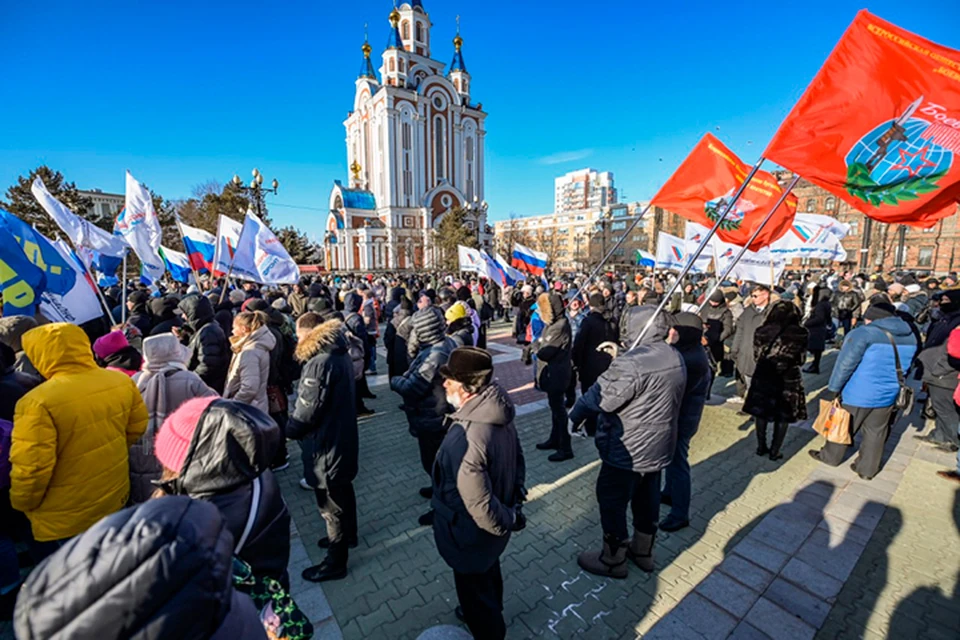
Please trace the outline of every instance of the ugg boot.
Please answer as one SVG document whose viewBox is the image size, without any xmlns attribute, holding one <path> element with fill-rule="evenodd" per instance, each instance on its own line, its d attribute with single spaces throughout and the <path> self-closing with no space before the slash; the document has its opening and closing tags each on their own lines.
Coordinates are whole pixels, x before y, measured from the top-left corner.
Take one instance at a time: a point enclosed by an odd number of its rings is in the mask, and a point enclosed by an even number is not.
<svg viewBox="0 0 960 640">
<path fill-rule="evenodd" d="M 655 568 L 653 554 L 653 548 L 655 540 L 655 534 L 645 534 L 635 530 L 627 551 L 628 557 L 642 570 L 648 573 L 653 572 Z"/>
<path fill-rule="evenodd" d="M 585 551 L 578 556 L 578 563 L 581 568 L 592 574 L 619 579 L 625 579 L 628 574 L 628 569 L 626 564 L 627 548 L 626 542 L 618 541 L 612 536 L 605 534 L 601 551 Z"/>
</svg>

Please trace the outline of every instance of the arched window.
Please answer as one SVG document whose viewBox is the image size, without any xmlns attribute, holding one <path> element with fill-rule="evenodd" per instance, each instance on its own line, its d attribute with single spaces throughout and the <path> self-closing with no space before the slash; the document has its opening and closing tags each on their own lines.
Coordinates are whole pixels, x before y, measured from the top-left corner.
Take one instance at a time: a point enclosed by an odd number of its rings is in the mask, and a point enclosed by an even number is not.
<svg viewBox="0 0 960 640">
<path fill-rule="evenodd" d="M 435 150 L 434 163 L 436 168 L 435 171 L 436 178 L 438 182 L 446 176 L 446 156 L 445 152 L 446 148 L 445 140 L 444 119 L 438 116 L 434 122 L 434 140 Z"/>
<path fill-rule="evenodd" d="M 825 210 L 829 212 L 835 211 L 836 207 L 836 198 L 832 196 L 826 198 L 825 203 Z"/>
<path fill-rule="evenodd" d="M 401 57 L 401 59 L 398 59 L 398 64 L 399 72 L 404 73 L 405 71 L 405 66 L 404 61 Z"/>
<path fill-rule="evenodd" d="M 395 71 L 395 62 L 393 58 L 390 58 L 388 64 L 388 69 L 391 73 Z"/>
<path fill-rule="evenodd" d="M 807 200 L 806 207 L 806 212 L 810 212 L 811 213 L 816 211 L 816 200 L 812 198 Z"/>
<path fill-rule="evenodd" d="M 468 202 L 472 202 L 475 195 L 474 178 L 474 140 L 472 136 L 468 136 L 465 140 L 465 146 L 466 182 L 465 189 Z"/>
<path fill-rule="evenodd" d="M 416 24 L 416 42 L 423 42 L 424 38 L 423 33 L 423 25 L 419 20 Z"/>
<path fill-rule="evenodd" d="M 413 165 L 412 152 L 412 123 L 406 121 L 402 123 L 401 130 L 402 168 L 402 176 L 401 185 L 403 206 L 410 207 L 413 193 L 412 167 Z"/>
<path fill-rule="evenodd" d="M 460 89 L 460 83 L 459 79 L 455 79 L 454 82 L 455 89 L 459 91 Z"/>
<path fill-rule="evenodd" d="M 408 21 L 404 20 L 402 23 L 402 37 L 405 41 L 410 39 L 410 26 Z"/>
</svg>

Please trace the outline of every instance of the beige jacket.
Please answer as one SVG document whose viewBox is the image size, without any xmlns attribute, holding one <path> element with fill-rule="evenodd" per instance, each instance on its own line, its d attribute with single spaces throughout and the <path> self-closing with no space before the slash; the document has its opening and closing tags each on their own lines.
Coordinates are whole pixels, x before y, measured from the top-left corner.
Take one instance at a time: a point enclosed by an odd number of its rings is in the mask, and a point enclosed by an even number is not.
<svg viewBox="0 0 960 640">
<path fill-rule="evenodd" d="M 270 353 L 276 345 L 276 340 L 267 326 L 263 326 L 252 333 L 241 338 L 236 336 L 230 338 L 233 355 L 223 396 L 224 399 L 230 399 L 249 404 L 268 414 L 269 408 L 267 389 L 270 361 Z"/>
</svg>

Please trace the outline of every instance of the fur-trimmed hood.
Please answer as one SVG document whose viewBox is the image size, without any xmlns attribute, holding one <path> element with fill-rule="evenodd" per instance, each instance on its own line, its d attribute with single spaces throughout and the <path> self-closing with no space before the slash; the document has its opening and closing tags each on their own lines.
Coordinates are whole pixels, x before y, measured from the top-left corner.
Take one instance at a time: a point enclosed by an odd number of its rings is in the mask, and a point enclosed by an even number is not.
<svg viewBox="0 0 960 640">
<path fill-rule="evenodd" d="M 537 309 L 540 317 L 546 325 L 550 325 L 556 320 L 563 316 L 564 312 L 563 299 L 559 294 L 554 293 L 544 292 L 537 299 Z"/>
<path fill-rule="evenodd" d="M 300 363 L 305 363 L 322 351 L 326 350 L 332 353 L 340 350 L 347 351 L 348 347 L 347 341 L 343 331 L 343 321 L 336 319 L 327 321 L 311 330 L 304 339 L 299 342 L 295 352 L 295 357 Z"/>
</svg>

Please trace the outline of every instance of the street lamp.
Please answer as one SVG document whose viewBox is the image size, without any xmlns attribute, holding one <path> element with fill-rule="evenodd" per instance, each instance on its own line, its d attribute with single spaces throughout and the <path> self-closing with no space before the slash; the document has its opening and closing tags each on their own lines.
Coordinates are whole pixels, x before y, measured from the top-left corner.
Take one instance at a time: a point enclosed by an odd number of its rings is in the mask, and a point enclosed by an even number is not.
<svg viewBox="0 0 960 640">
<path fill-rule="evenodd" d="M 475 226 L 477 234 L 477 242 L 478 246 L 482 246 L 480 239 L 482 230 L 480 223 L 481 218 L 485 218 L 485 215 L 488 209 L 488 204 L 486 200 L 480 201 L 478 197 L 474 196 L 473 202 L 466 205 L 465 210 L 471 216 Z M 489 234 L 489 225 L 486 225 L 486 230 Z"/>
<path fill-rule="evenodd" d="M 271 193 L 276 195 L 278 192 L 279 183 L 277 179 L 272 180 L 271 187 L 267 188 L 263 187 L 264 178 L 257 168 L 252 169 L 252 177 L 249 186 L 243 185 L 240 176 L 235 174 L 232 181 L 236 189 L 249 195 L 256 205 L 258 217 L 262 217 L 263 200 L 265 193 Z"/>
</svg>

